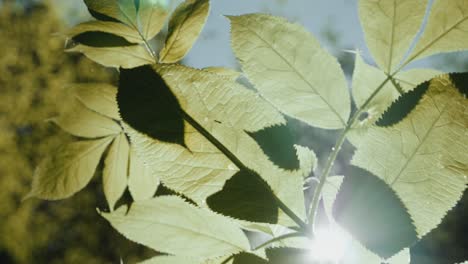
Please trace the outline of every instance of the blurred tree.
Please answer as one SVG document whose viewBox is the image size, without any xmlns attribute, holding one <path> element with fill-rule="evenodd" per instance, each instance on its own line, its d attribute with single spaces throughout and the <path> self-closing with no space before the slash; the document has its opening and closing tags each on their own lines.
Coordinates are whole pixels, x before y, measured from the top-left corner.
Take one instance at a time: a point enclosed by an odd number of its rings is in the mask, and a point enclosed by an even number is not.
<svg viewBox="0 0 468 264">
<path fill-rule="evenodd" d="M 0 183 L 1 189 L 0 196 L 0 263 L 119 263 L 121 256 L 126 263 L 147 257 L 151 252 L 133 244 L 116 233 L 96 212 L 95 208 L 104 205 L 99 177 L 74 197 L 65 201 L 53 202 L 34 200 L 21 201 L 29 189 L 34 168 L 40 159 L 68 140 L 72 140 L 53 125 L 44 121 L 56 114 L 61 102 L 66 102 L 66 85 L 75 82 L 94 82 L 98 81 L 115 82 L 116 74 L 93 63 L 81 56 L 63 53 L 64 40 L 55 34 L 63 30 L 63 22 L 59 20 L 48 2 L 41 4 L 36 3 L 23 8 L 10 1 L 4 1 L 0 10 L 0 40 L 2 44 L 0 51 Z"/>
</svg>

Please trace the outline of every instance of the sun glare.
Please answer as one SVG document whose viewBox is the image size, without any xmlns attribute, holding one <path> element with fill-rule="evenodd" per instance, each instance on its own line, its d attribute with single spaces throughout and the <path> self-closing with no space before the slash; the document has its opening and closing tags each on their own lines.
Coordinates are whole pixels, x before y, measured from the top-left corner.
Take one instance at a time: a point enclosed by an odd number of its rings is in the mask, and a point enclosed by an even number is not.
<svg viewBox="0 0 468 264">
<path fill-rule="evenodd" d="M 349 241 L 347 236 L 341 231 L 336 229 L 328 228 L 325 228 L 316 230 L 315 237 L 312 241 L 311 250 L 311 259 L 319 263 L 340 263 L 343 257 L 348 245 Z"/>
</svg>

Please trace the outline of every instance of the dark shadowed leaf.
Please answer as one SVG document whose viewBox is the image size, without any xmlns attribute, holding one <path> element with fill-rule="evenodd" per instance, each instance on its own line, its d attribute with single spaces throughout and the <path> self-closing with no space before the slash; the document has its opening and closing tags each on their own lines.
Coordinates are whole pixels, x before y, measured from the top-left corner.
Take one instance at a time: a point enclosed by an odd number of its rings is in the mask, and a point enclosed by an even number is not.
<svg viewBox="0 0 468 264">
<path fill-rule="evenodd" d="M 171 143 L 176 143 L 185 146 L 184 139 L 184 124 L 179 103 L 176 98 L 159 75 L 149 66 L 142 66 L 140 67 L 126 70 L 122 68 L 120 75 L 119 88 L 117 98 L 122 119 L 132 127 L 138 131 L 158 140 Z"/>
<path fill-rule="evenodd" d="M 384 127 L 393 125 L 404 119 L 416 106 L 429 87 L 429 82 L 424 82 L 418 86 L 414 89 L 406 93 L 401 96 L 394 102 L 390 106 L 376 123 L 377 126 L 382 126 Z"/>
<path fill-rule="evenodd" d="M 265 153 L 270 159 L 274 163 L 278 166 L 285 169 L 292 170 L 299 169 L 299 161 L 297 157 L 296 150 L 294 147 L 295 141 L 294 135 L 292 133 L 290 128 L 287 124 L 285 125 L 278 125 L 271 127 L 267 127 L 255 132 L 247 132 L 260 146 Z"/>
<path fill-rule="evenodd" d="M 389 258 L 404 248 L 409 246 L 417 240 L 417 235 L 413 224 L 411 218 L 402 202 L 392 189 L 383 181 L 366 170 L 353 166 L 348 169 L 348 174 L 345 178 L 334 204 L 333 210 L 333 214 L 336 221 L 347 230 L 366 247 L 378 255 L 383 258 Z"/>
<path fill-rule="evenodd" d="M 304 249 L 292 248 L 288 248 L 270 248 L 266 250 L 266 253 L 270 264 L 312 264 L 315 263 L 311 261 L 311 257 L 313 253 L 308 251 Z"/>
<path fill-rule="evenodd" d="M 259 176 L 253 172 L 239 171 L 232 178 L 227 181 L 222 190 L 209 197 L 207 200 L 209 207 L 216 212 L 233 217 L 238 219 L 256 222 L 263 222 L 275 224 L 278 220 L 278 209 L 272 192 L 267 183 Z"/>
</svg>

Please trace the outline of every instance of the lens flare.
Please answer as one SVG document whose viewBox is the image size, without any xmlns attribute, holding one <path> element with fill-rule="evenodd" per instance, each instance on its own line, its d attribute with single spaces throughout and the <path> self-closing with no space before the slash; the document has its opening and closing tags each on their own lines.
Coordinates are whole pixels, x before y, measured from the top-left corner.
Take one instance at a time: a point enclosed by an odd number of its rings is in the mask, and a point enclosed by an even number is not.
<svg viewBox="0 0 468 264">
<path fill-rule="evenodd" d="M 349 239 L 347 235 L 342 231 L 332 228 L 323 228 L 315 231 L 315 236 L 312 242 L 310 249 L 311 249 L 310 258 L 314 261 L 321 263 L 340 263 L 349 244 Z"/>
</svg>

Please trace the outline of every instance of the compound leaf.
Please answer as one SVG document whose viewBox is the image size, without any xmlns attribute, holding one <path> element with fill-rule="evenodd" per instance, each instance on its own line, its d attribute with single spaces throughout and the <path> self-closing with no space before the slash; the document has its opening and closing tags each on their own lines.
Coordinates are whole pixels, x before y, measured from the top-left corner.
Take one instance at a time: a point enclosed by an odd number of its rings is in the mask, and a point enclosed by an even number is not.
<svg viewBox="0 0 468 264">
<path fill-rule="evenodd" d="M 411 70 L 399 72 L 393 78 L 393 80 L 387 81 L 384 86 L 372 100 L 368 103 L 366 108 L 362 110 L 368 115 L 361 124 L 367 126 L 373 124 L 394 101 L 404 93 L 412 90 L 419 84 L 432 78 L 441 73 L 435 70 L 421 69 L 411 69 Z M 378 87 L 387 79 L 387 75 L 381 70 L 367 64 L 362 58 L 358 52 L 356 56 L 355 66 L 352 83 L 352 94 L 357 107 L 362 107 Z"/>
<path fill-rule="evenodd" d="M 303 215 L 304 211 L 303 200 L 303 195 L 301 191 L 302 177 L 310 172 L 314 155 L 309 149 L 295 145 L 296 151 L 296 157 L 299 161 L 299 167 L 294 170 L 285 170 L 274 163 L 264 151 L 261 146 L 250 134 L 269 127 L 286 125 L 286 120 L 278 111 L 252 91 L 241 85 L 215 74 L 176 65 L 156 67 L 156 69 L 166 82 L 179 101 L 185 113 L 197 124 L 199 132 L 205 129 L 204 135 L 209 134 L 217 140 L 247 168 L 256 172 L 268 183 L 275 194 L 299 215 Z M 280 215 L 280 219 L 285 220 L 290 218 Z M 276 149 L 281 152 L 281 147 Z"/>
<path fill-rule="evenodd" d="M 166 39 L 164 48 L 160 51 L 160 62 L 165 63 L 175 63 L 182 59 L 186 55 L 193 45 L 201 32 L 204 25 L 208 17 L 210 7 L 209 0 L 187 0 L 179 5 L 173 13 L 170 19 L 169 24 L 168 35 Z"/>
<path fill-rule="evenodd" d="M 365 35 L 366 42 L 378 66 L 386 73 L 391 74 L 400 63 L 409 47 L 413 39 L 419 30 L 424 17 L 428 0 L 389 0 L 385 1 L 377 0 L 359 0 L 359 16 Z"/>
<path fill-rule="evenodd" d="M 314 37 L 302 27 L 288 22 L 282 18 L 259 14 L 228 17 L 231 21 L 232 47 L 246 75 L 264 97 L 286 114 L 318 127 L 331 129 L 335 129 L 344 127 L 350 112 L 350 101 L 346 81 L 342 70 L 336 59 L 322 48 Z"/>
<path fill-rule="evenodd" d="M 105 159 L 105 164 L 103 172 L 103 185 L 104 193 L 110 209 L 112 211 L 117 201 L 123 194 L 127 186 L 128 160 L 129 162 L 129 144 L 124 133 L 120 133 L 114 140 Z"/>
<path fill-rule="evenodd" d="M 134 202 L 129 209 L 124 206 L 111 213 L 101 213 L 111 224 L 117 230 L 129 239 L 159 251 L 180 256 L 192 257 L 196 259 L 211 259 L 244 251 L 248 251 L 250 247 L 248 240 L 240 228 L 229 219 L 216 214 L 206 209 L 196 207 L 175 196 L 164 196 L 147 200 Z"/>
<path fill-rule="evenodd" d="M 48 155 L 45 159 L 41 161 L 34 174 L 31 190 L 27 197 L 37 197 L 42 199 L 53 200 L 68 198 L 86 186 L 92 177 L 104 151 L 112 140 L 109 136 L 105 138 L 96 140 L 81 141 L 65 145 L 55 152 Z"/>
</svg>

